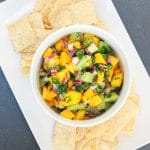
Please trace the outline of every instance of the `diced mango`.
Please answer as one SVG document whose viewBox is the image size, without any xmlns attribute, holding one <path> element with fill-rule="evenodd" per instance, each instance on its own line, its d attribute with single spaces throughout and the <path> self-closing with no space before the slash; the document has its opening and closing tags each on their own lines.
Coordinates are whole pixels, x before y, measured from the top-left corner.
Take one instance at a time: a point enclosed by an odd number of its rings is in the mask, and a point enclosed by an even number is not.
<svg viewBox="0 0 150 150">
<path fill-rule="evenodd" d="M 95 63 L 107 64 L 106 63 L 106 61 L 102 55 L 103 54 L 97 53 L 95 55 Z"/>
<path fill-rule="evenodd" d="M 65 52 L 61 52 L 60 59 L 60 65 L 66 66 L 64 65 L 71 63 L 72 60 L 70 56 Z"/>
<path fill-rule="evenodd" d="M 117 88 L 115 87 L 120 87 L 123 81 L 123 73 L 117 73 L 119 74 L 115 74 L 112 79 L 111 84 L 111 86 Z"/>
<path fill-rule="evenodd" d="M 68 64 L 70 65 L 66 65 L 67 70 L 72 73 L 76 72 L 75 71 L 75 67 L 73 63 Z"/>
<path fill-rule="evenodd" d="M 67 43 L 69 39 L 69 36 L 65 36 L 64 38 L 63 36 L 63 41 L 64 39 Z"/>
<path fill-rule="evenodd" d="M 99 95 L 94 96 L 91 100 L 90 99 L 89 105 L 94 107 L 102 103 L 103 103 L 103 101 Z"/>
<path fill-rule="evenodd" d="M 55 99 L 54 99 L 50 101 L 47 101 L 47 103 L 51 108 L 51 106 L 55 106 Z"/>
<path fill-rule="evenodd" d="M 108 71 L 108 75 L 109 73 L 108 80 L 110 82 L 114 73 L 114 69 L 113 68 L 109 70 Z"/>
<path fill-rule="evenodd" d="M 73 43 L 74 48 L 79 49 L 81 49 L 81 43 L 78 41 L 77 41 Z"/>
<path fill-rule="evenodd" d="M 111 59 L 111 62 L 113 63 L 111 63 L 114 69 L 115 67 L 116 69 L 117 64 L 118 66 L 119 60 L 117 57 L 111 55 L 110 54 L 109 59 Z"/>
<path fill-rule="evenodd" d="M 100 39 L 99 38 L 94 36 L 93 38 L 93 42 L 98 46 L 98 45 L 100 41 Z"/>
<path fill-rule="evenodd" d="M 61 103 L 65 106 L 69 106 L 77 104 L 81 101 L 81 93 L 76 91 L 69 91 L 65 96 L 65 101 L 64 101 Z"/>
<path fill-rule="evenodd" d="M 53 49 L 51 48 L 47 48 L 43 55 L 43 58 L 45 58 L 51 55 L 53 51 Z"/>
<path fill-rule="evenodd" d="M 92 89 L 87 89 L 83 94 L 82 99 L 84 102 L 88 102 L 95 94 L 94 90 Z"/>
<path fill-rule="evenodd" d="M 62 52 L 63 51 L 67 53 L 68 53 L 69 50 L 68 47 L 64 47 L 66 48 L 63 48 Z"/>
<path fill-rule="evenodd" d="M 44 99 L 49 101 L 53 101 L 53 99 L 58 95 L 52 91 L 49 90 L 45 87 L 43 87 L 43 91 L 42 95 Z"/>
<path fill-rule="evenodd" d="M 98 83 L 104 81 L 104 72 L 102 71 L 98 71 L 97 81 Z"/>
<path fill-rule="evenodd" d="M 68 83 L 68 88 L 72 87 L 73 83 L 74 82 L 70 80 Z"/>
<path fill-rule="evenodd" d="M 58 55 L 54 55 L 49 61 L 43 63 L 43 67 L 45 70 L 50 69 L 58 65 L 59 65 L 59 56 Z"/>
<path fill-rule="evenodd" d="M 86 110 L 79 110 L 76 114 L 75 118 L 73 119 L 78 120 L 83 120 L 84 119 L 85 111 Z"/>
<path fill-rule="evenodd" d="M 84 39 L 88 38 L 92 38 L 94 35 L 89 33 L 84 33 Z"/>
<path fill-rule="evenodd" d="M 114 74 L 117 74 L 122 72 L 121 68 L 118 68 L 114 70 Z"/>
<path fill-rule="evenodd" d="M 63 47 L 64 47 L 64 43 L 62 39 L 58 41 L 55 43 L 55 46 L 56 50 L 61 51 L 62 51 Z"/>
<path fill-rule="evenodd" d="M 67 109 L 63 110 L 60 114 L 61 115 L 64 117 L 69 119 L 73 119 L 75 116 L 75 114 L 71 111 Z"/>
<path fill-rule="evenodd" d="M 67 69 L 65 69 L 61 71 L 56 73 L 55 76 L 59 81 L 59 82 L 63 82 L 65 80 L 69 80 L 70 76 L 70 75 Z"/>
</svg>

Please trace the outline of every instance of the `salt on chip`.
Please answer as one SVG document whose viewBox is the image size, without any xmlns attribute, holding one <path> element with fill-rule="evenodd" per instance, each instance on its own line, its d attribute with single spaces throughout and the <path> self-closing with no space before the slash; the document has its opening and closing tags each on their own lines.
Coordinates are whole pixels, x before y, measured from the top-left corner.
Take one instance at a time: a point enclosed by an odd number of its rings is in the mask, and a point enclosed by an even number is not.
<svg viewBox="0 0 150 150">
<path fill-rule="evenodd" d="M 73 4 L 70 6 L 69 7 L 69 8 L 71 15 L 73 25 L 75 23 L 87 24 L 91 24 L 96 23 L 97 19 L 96 12 L 94 6 L 94 2 L 91 0 L 82 0 L 84 1 L 80 1 L 77 3 Z"/>
<path fill-rule="evenodd" d="M 28 18 L 32 28 L 34 29 L 38 28 L 39 29 L 44 29 L 44 23 L 43 25 L 42 15 L 38 12 L 35 12 L 31 13 L 28 17 Z"/>
<path fill-rule="evenodd" d="M 49 21 L 52 27 L 52 28 L 56 29 L 59 28 L 72 24 L 71 15 L 68 8 L 66 7 L 60 6 L 60 4 L 57 8 L 57 6 L 53 8 L 50 14 L 49 15 Z"/>
<path fill-rule="evenodd" d="M 22 50 L 30 46 L 31 45 L 35 44 L 37 42 L 37 38 L 36 35 L 33 30 L 30 24 L 28 19 L 26 18 L 22 18 L 24 19 L 19 20 L 13 24 L 11 26 L 10 24 L 8 28 L 10 36 L 10 37 L 12 41 L 15 51 L 20 52 L 22 52 Z"/>
<path fill-rule="evenodd" d="M 74 127 L 64 125 L 57 123 L 56 124 L 54 134 L 53 141 L 53 145 L 56 150 L 74 150 L 75 146 L 75 140 L 76 128 Z"/>
</svg>

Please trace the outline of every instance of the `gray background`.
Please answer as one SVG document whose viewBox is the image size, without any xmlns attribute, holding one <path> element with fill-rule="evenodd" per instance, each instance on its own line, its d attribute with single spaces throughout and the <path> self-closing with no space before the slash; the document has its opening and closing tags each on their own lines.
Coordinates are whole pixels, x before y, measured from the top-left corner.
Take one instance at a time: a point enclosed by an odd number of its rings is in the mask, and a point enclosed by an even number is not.
<svg viewBox="0 0 150 150">
<path fill-rule="evenodd" d="M 0 150 L 39 150 L 39 148 L 26 122 L 19 108 L 6 80 L 1 70 L 0 71 Z M 146 68 L 150 75 L 150 48 L 149 50 L 150 44 L 150 10 L 150 0 L 113 0 L 114 3 L 125 25 L 132 40 L 135 45 L 138 52 Z M 150 150 L 150 145 L 148 145 L 144 147 L 143 146 L 142 150 Z"/>
</svg>

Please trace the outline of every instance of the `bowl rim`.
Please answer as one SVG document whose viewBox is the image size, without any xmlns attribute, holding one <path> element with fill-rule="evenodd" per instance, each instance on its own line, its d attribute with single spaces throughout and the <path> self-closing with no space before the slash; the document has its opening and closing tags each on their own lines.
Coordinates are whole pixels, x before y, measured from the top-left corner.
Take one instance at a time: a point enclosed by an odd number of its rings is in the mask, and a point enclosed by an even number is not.
<svg viewBox="0 0 150 150">
<path fill-rule="evenodd" d="M 41 43 L 37 49 L 34 55 L 31 66 L 30 73 L 30 81 L 32 89 L 34 96 L 38 103 L 49 116 L 55 120 L 59 122 L 70 126 L 79 127 L 87 127 L 99 124 L 104 122 L 113 117 L 121 108 L 125 102 L 129 94 L 130 88 L 131 88 L 131 84 L 132 76 L 130 66 L 127 60 L 127 56 L 126 52 L 122 50 L 122 46 L 120 44 L 111 34 L 100 28 L 91 25 L 75 24 L 77 25 L 72 25 L 65 27 L 62 28 L 52 33 L 43 41 Z M 43 54 L 46 49 L 47 48 L 52 45 L 61 38 L 73 32 L 91 33 L 99 37 L 107 42 L 113 49 L 115 53 L 119 56 L 119 60 L 121 60 L 121 64 L 123 68 L 124 72 L 124 82 L 121 91 L 120 96 L 118 100 L 111 108 L 101 115 L 91 119 L 78 121 L 79 120 L 71 120 L 64 117 L 52 110 L 46 103 L 42 97 L 40 92 L 39 90 L 38 79 L 39 81 L 38 72 L 41 63 L 41 59 Z"/>
</svg>

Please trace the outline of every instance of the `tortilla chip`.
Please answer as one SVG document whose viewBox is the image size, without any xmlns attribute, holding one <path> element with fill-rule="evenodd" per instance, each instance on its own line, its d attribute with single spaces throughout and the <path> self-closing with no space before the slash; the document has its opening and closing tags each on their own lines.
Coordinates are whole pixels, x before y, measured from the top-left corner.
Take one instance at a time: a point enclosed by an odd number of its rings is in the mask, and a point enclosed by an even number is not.
<svg viewBox="0 0 150 150">
<path fill-rule="evenodd" d="M 21 66 L 24 67 L 30 67 L 31 66 L 32 60 L 26 60 L 22 59 L 21 62 Z"/>
<path fill-rule="evenodd" d="M 29 53 L 27 52 L 31 53 L 32 51 L 32 53 L 36 51 L 41 42 L 51 33 L 55 30 L 51 30 L 39 29 L 34 29 L 34 31 L 36 34 L 38 38 L 38 42 L 37 43 L 26 48 L 21 51 L 24 52 Z"/>
<path fill-rule="evenodd" d="M 86 134 L 86 128 L 78 128 L 80 127 L 76 128 L 76 141 L 78 141 L 82 139 L 83 137 L 84 139 L 84 135 Z"/>
<path fill-rule="evenodd" d="M 36 12 L 32 13 L 28 16 L 29 20 L 30 23 L 32 28 L 34 29 L 38 28 L 39 29 L 44 29 L 44 24 L 43 23 L 42 16 L 39 12 Z"/>
<path fill-rule="evenodd" d="M 52 29 L 51 25 L 44 24 L 44 28 L 50 30 Z"/>
<path fill-rule="evenodd" d="M 52 27 L 52 28 L 56 29 L 59 28 L 72 24 L 71 15 L 68 8 L 66 7 L 62 7 L 61 5 L 57 5 L 59 6 L 54 7 L 49 15 L 49 21 Z"/>
<path fill-rule="evenodd" d="M 76 145 L 75 150 L 114 150 L 119 144 L 118 138 L 116 136 L 115 138 L 112 142 L 103 140 L 102 141 L 101 137 L 96 137 L 98 138 L 94 138 L 87 140 L 89 141 L 84 142 L 84 141 L 83 139 L 83 143 L 81 147 L 78 147 L 77 144 L 79 142 L 76 142 Z"/>
<path fill-rule="evenodd" d="M 20 52 L 22 52 L 22 50 L 36 43 L 37 42 L 37 38 L 36 35 L 32 29 L 32 28 L 27 18 L 24 18 L 20 20 L 11 25 L 10 24 L 8 28 L 10 36 L 10 37 L 12 41 L 15 51 Z"/>
<path fill-rule="evenodd" d="M 54 134 L 53 141 L 53 145 L 56 150 L 74 150 L 75 146 L 75 138 L 76 128 L 74 127 L 64 125 L 57 123 L 56 124 Z"/>
<path fill-rule="evenodd" d="M 22 67 L 21 70 L 22 75 L 27 76 L 31 75 L 30 74 L 30 67 Z"/>
<path fill-rule="evenodd" d="M 51 11 L 51 10 L 53 7 L 56 1 L 57 0 L 45 0 L 47 1 L 43 0 L 39 0 L 37 4 L 35 6 L 35 10 L 40 12 L 42 15 L 43 20 L 45 24 L 50 25 L 48 18 L 48 16 Z"/>
<path fill-rule="evenodd" d="M 128 135 L 132 135 L 135 125 L 135 122 L 136 118 L 135 117 L 131 119 L 128 123 L 123 129 L 121 133 L 124 134 Z"/>
<path fill-rule="evenodd" d="M 43 9 L 47 2 L 47 0 L 38 0 L 35 5 L 34 9 L 35 11 L 39 11 Z"/>
<path fill-rule="evenodd" d="M 96 138 L 92 138 L 94 139 L 90 139 L 88 142 L 83 145 L 82 150 L 96 150 L 96 145 L 97 147 L 96 141 L 97 143 Z"/>
<path fill-rule="evenodd" d="M 118 145 L 119 145 L 119 141 L 117 137 L 116 136 L 112 142 L 110 142 L 103 140 L 99 137 L 100 138 L 96 138 L 96 142 L 97 146 L 96 144 L 96 150 L 115 150 Z"/>
<path fill-rule="evenodd" d="M 34 55 L 34 53 L 21 53 L 21 59 L 28 60 L 32 60 L 32 59 Z"/>
<path fill-rule="evenodd" d="M 96 26 L 105 30 L 108 31 L 108 27 L 105 25 L 103 21 L 98 18 L 97 19 L 96 23 L 91 24 L 95 26 Z"/>
<path fill-rule="evenodd" d="M 132 99 L 128 98 L 128 99 L 124 105 L 121 109 L 112 119 L 108 120 L 109 126 L 112 128 L 110 128 L 105 132 L 103 133 L 102 138 L 102 139 L 110 141 L 120 133 L 125 126 L 132 118 L 136 116 L 139 110 L 139 107 L 134 103 Z"/>
<path fill-rule="evenodd" d="M 72 22 L 73 24 L 77 23 L 84 24 L 92 24 L 97 22 L 97 18 L 96 13 L 94 6 L 94 2 L 91 0 L 82 0 L 84 1 L 79 1 L 79 2 L 74 4 L 70 6 L 69 7 L 70 12 L 71 14 Z"/>
</svg>

